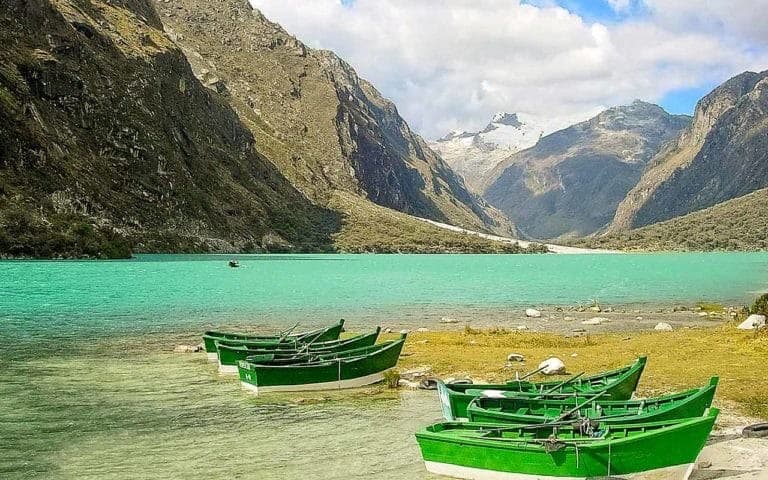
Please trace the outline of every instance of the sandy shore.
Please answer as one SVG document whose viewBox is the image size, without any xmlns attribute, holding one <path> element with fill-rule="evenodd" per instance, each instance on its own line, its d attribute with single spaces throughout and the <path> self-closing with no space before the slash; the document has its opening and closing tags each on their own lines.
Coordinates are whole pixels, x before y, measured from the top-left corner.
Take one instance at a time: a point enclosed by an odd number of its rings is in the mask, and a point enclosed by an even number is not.
<svg viewBox="0 0 768 480">
<path fill-rule="evenodd" d="M 539 311 L 541 316 L 537 318 L 527 317 L 525 309 L 519 308 L 483 310 L 460 310 L 444 309 L 438 312 L 434 309 L 430 312 L 414 312 L 413 318 L 406 314 L 381 326 L 394 329 L 418 329 L 458 331 L 464 329 L 467 325 L 473 328 L 499 328 L 535 332 L 556 333 L 566 335 L 578 335 L 594 333 L 609 333 L 653 330 L 657 324 L 662 322 L 670 324 L 674 329 L 710 327 L 722 324 L 729 318 L 727 312 L 703 314 L 692 307 L 685 311 L 675 311 L 671 308 L 651 308 L 631 307 L 619 308 L 598 312 L 587 309 L 580 311 L 575 307 L 541 307 Z"/>
<path fill-rule="evenodd" d="M 742 429 L 747 425 L 761 422 L 757 419 L 741 416 L 731 413 L 727 409 L 720 414 L 716 428 L 699 457 L 697 468 L 689 480 L 701 480 L 724 479 L 738 480 L 747 479 L 768 479 L 768 439 L 744 438 L 741 434 Z"/>
</svg>

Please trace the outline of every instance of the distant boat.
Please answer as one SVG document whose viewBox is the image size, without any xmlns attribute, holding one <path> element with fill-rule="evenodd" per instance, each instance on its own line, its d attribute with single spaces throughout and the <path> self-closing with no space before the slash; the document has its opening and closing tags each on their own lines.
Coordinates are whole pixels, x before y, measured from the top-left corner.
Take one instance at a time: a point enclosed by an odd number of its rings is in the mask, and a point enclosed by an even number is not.
<svg viewBox="0 0 768 480">
<path fill-rule="evenodd" d="M 239 262 L 236 260 L 230 260 L 228 263 L 229 267 L 234 268 L 238 268 L 239 266 Z"/>
</svg>

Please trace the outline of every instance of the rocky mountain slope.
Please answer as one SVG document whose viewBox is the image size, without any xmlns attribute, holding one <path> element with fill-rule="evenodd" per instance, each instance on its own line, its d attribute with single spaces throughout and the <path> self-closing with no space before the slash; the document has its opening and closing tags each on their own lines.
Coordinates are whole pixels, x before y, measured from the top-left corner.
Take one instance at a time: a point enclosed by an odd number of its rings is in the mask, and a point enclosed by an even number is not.
<svg viewBox="0 0 768 480">
<path fill-rule="evenodd" d="M 214 2 L 199 0 L 160 0 L 157 6 L 167 31 L 185 50 L 198 77 L 207 84 L 225 93 L 243 121 L 255 135 L 257 147 L 301 190 L 319 204 L 333 208 L 356 208 L 344 194 L 344 202 L 339 201 L 339 194 L 353 193 L 360 208 L 370 212 L 363 202 L 368 201 L 409 214 L 457 225 L 509 234 L 513 232 L 508 221 L 479 197 L 467 190 L 462 181 L 400 117 L 395 106 L 363 79 L 345 62 L 331 52 L 311 49 L 267 19 L 244 0 L 225 0 Z"/>
<path fill-rule="evenodd" d="M 528 121 L 522 122 L 515 113 L 497 113 L 484 129 L 478 132 L 454 131 L 435 141 L 430 143 L 430 147 L 441 155 L 444 160 L 452 167 L 455 172 L 461 175 L 469 186 L 477 190 L 483 185 L 487 176 L 496 165 L 516 152 L 533 146 L 545 134 L 549 133 L 544 127 Z"/>
<path fill-rule="evenodd" d="M 0 172 L 0 254 L 38 256 L 126 256 L 134 243 L 142 250 L 165 251 L 282 249 L 291 245 L 306 249 L 329 248 L 342 220 L 336 212 L 315 206 L 254 148 L 254 138 L 222 96 L 199 84 L 181 50 L 162 32 L 162 25 L 151 4 L 143 0 L 98 1 L 50 0 L 5 0 L 0 17 Z"/>
<path fill-rule="evenodd" d="M 589 235 L 607 226 L 612 220 L 619 204 L 640 178 L 648 162 L 659 150 L 663 144 L 676 136 L 690 121 L 689 117 L 669 114 L 658 106 L 636 100 L 630 105 L 611 108 L 588 120 L 543 137 L 536 145 L 513 155 L 495 167 L 483 188 L 484 197 L 493 205 L 505 212 L 525 236 L 541 239 Z"/>
<path fill-rule="evenodd" d="M 617 210 L 611 229 L 617 231 L 652 224 L 706 208 L 768 186 L 768 72 L 746 72 L 727 81 L 698 102 L 692 123 L 677 139 L 654 158 L 640 180 Z"/>
<path fill-rule="evenodd" d="M 768 250 L 768 223 L 765 216 L 768 211 L 768 189 L 762 189 L 747 195 L 721 203 L 711 207 L 669 220 L 651 225 L 626 231 L 616 231 L 600 236 L 595 236 L 574 241 L 573 245 L 602 248 L 649 251 L 689 250 L 694 251 L 730 250 L 746 251 Z"/>
<path fill-rule="evenodd" d="M 121 257 L 133 251 L 212 251 L 355 250 L 431 251 L 444 244 L 450 251 L 519 251 L 511 246 L 428 227 L 416 219 L 373 204 L 369 199 L 406 212 L 489 229 L 510 230 L 504 218 L 466 190 L 459 179 L 407 127 L 393 107 L 337 58 L 328 52 L 312 52 L 238 1 L 245 17 L 238 19 L 227 13 L 215 27 L 224 35 L 241 21 L 262 26 L 276 36 L 245 37 L 246 44 L 223 44 L 222 51 L 280 50 L 281 54 L 260 66 L 271 72 L 248 70 L 252 82 L 230 83 L 200 69 L 195 76 L 188 59 L 198 67 L 205 62 L 200 54 L 179 46 L 182 36 L 165 32 L 161 18 L 149 0 L 7 0 L 0 15 L 0 150 L 0 256 L 60 256 Z M 306 71 L 293 69 L 312 55 Z M 276 115 L 260 115 L 260 108 L 278 111 Z M 250 95 L 235 95 L 238 85 Z M 194 17 L 207 15 L 202 8 Z M 173 11 L 186 12 L 180 4 Z"/>
</svg>

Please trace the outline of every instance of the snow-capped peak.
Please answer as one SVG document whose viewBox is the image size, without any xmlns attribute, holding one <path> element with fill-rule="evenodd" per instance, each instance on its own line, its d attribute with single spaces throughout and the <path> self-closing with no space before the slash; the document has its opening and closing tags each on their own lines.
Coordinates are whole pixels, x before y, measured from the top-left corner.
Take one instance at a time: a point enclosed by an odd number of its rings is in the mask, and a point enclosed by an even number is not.
<svg viewBox="0 0 768 480">
<path fill-rule="evenodd" d="M 482 130 L 476 132 L 458 131 L 452 131 L 432 144 L 433 148 L 439 152 L 446 161 L 472 185 L 478 185 L 481 178 L 486 174 L 500 161 L 518 151 L 531 147 L 536 144 L 543 134 L 548 133 L 544 131 L 544 127 L 533 121 L 528 121 L 525 117 L 521 118 L 517 113 L 500 112 L 494 115 L 488 125 Z"/>
</svg>

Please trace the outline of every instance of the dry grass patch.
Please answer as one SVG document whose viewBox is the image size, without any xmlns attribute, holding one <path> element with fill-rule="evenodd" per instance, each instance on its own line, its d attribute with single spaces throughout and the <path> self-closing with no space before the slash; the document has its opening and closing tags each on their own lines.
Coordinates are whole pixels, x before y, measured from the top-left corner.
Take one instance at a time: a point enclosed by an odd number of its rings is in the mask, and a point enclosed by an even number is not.
<svg viewBox="0 0 768 480">
<path fill-rule="evenodd" d="M 765 369 L 768 358 L 768 331 L 754 333 L 737 330 L 732 323 L 721 327 L 677 330 L 672 332 L 638 332 L 619 334 L 601 334 L 568 338 L 561 335 L 499 330 L 472 330 L 445 332 L 410 333 L 405 349 L 406 355 L 399 361 L 402 370 L 424 365 L 432 366 L 435 376 L 465 376 L 490 381 L 499 381 L 514 377 L 516 369 L 522 373 L 534 370 L 539 362 L 550 356 L 557 356 L 563 360 L 571 373 L 587 372 L 591 373 L 626 365 L 642 354 L 650 358 L 639 388 L 639 395 L 654 395 L 702 385 L 715 375 L 720 377 L 718 400 L 734 402 L 742 413 L 768 419 L 768 379 Z M 515 352 L 525 355 L 527 362 L 505 367 L 507 354 Z"/>
</svg>

